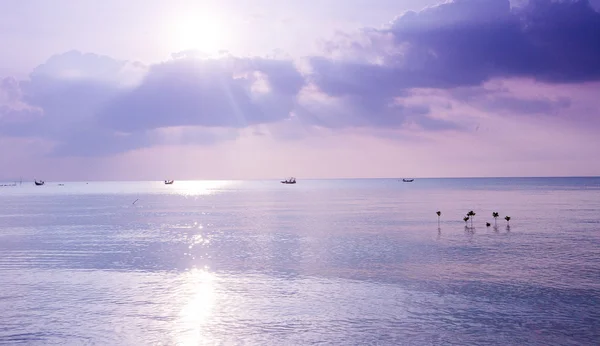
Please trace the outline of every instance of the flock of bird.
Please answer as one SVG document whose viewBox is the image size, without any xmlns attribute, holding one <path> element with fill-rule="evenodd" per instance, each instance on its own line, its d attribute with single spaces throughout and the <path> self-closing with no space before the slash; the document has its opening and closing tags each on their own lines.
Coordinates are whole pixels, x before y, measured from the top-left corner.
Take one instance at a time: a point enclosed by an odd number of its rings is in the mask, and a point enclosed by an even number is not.
<svg viewBox="0 0 600 346">
<path fill-rule="evenodd" d="M 468 222 L 471 221 L 471 230 L 473 227 L 473 221 L 476 214 L 472 209 L 471 211 L 467 212 L 463 219 L 466 225 L 467 228 L 468 226 Z M 494 219 L 494 226 L 496 229 L 497 225 L 497 218 L 499 217 L 499 213 L 498 212 L 494 212 L 493 211 L 492 216 Z M 506 220 L 507 224 L 507 228 L 510 228 L 510 223 L 511 217 L 509 216 L 505 216 L 504 219 Z M 438 229 L 440 225 L 441 211 L 438 210 L 436 213 L 438 217 Z M 491 223 L 490 222 L 486 222 L 486 227 L 490 227 Z"/>
</svg>

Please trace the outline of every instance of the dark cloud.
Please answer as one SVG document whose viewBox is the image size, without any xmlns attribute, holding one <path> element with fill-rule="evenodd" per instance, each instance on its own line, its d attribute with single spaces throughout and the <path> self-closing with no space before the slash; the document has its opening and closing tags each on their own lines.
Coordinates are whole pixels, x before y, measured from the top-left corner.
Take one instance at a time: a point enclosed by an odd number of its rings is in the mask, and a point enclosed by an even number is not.
<svg viewBox="0 0 600 346">
<path fill-rule="evenodd" d="M 56 153 L 67 155 L 77 155 L 85 153 L 92 155 L 101 155 L 119 152 L 118 145 L 127 143 L 120 147 L 124 150 L 145 146 L 142 141 L 128 142 L 118 137 L 111 131 L 95 126 L 96 120 L 95 116 L 99 108 L 106 104 L 123 91 L 123 83 L 129 79 L 130 63 L 119 61 L 106 57 L 93 54 L 83 54 L 74 50 L 63 54 L 53 56 L 45 63 L 33 70 L 28 80 L 18 83 L 18 99 L 12 103 L 21 105 L 21 115 L 0 118 L 0 133 L 8 136 L 31 137 L 40 137 L 57 144 Z"/>
<path fill-rule="evenodd" d="M 352 127 L 400 127 L 410 124 L 417 124 L 427 130 L 439 130 L 460 129 L 456 124 L 431 117 L 431 109 L 427 103 L 416 104 L 403 102 L 402 98 L 410 96 L 409 86 L 394 73 L 393 69 L 385 66 L 364 64 L 357 62 L 347 64 L 333 61 L 320 57 L 311 59 L 313 68 L 318 72 L 310 75 L 309 79 L 318 86 L 319 90 L 335 100 L 323 101 L 314 100 L 305 104 L 300 108 L 298 113 L 302 116 L 321 126 L 333 128 Z"/>
<path fill-rule="evenodd" d="M 291 119 L 299 126 L 334 129 L 356 127 L 383 129 L 417 127 L 427 131 L 460 130 L 461 126 L 446 117 L 435 114 L 439 107 L 431 104 L 426 96 L 413 95 L 415 90 L 441 89 L 446 95 L 493 111 L 523 114 L 548 114 L 570 107 L 572 102 L 566 98 L 519 98 L 502 90 L 487 90 L 483 83 L 496 78 L 529 78 L 546 83 L 574 83 L 600 80 L 600 15 L 588 1 L 576 0 L 561 1 L 539 0 L 521 1 L 517 8 L 507 0 L 456 0 L 417 12 L 405 12 L 382 29 L 364 28 L 357 35 L 341 33 L 324 45 L 326 56 L 308 57 L 308 68 L 301 73 L 292 60 L 280 56 L 235 58 L 225 51 L 216 57 L 203 56 L 193 51 L 175 53 L 170 60 L 149 66 L 136 62 L 115 60 L 109 57 L 72 51 L 54 56 L 33 71 L 27 81 L 3 78 L 0 84 L 0 135 L 40 137 L 56 144 L 54 155 L 106 155 L 157 145 L 190 144 L 207 145 L 237 138 L 239 129 L 251 126 L 280 124 Z"/>
<path fill-rule="evenodd" d="M 528 99 L 512 97 L 513 96 L 495 96 L 487 100 L 481 102 L 484 108 L 490 110 L 494 110 L 507 111 L 512 114 L 553 114 L 557 111 L 571 107 L 571 100 L 565 97 L 561 97 L 556 99 L 544 98 Z"/>
<path fill-rule="evenodd" d="M 431 111 L 427 105 L 402 103 L 396 99 L 402 92 L 382 94 L 366 89 L 356 95 L 344 97 L 335 104 L 323 104 L 315 100 L 302 103 L 298 100 L 306 81 L 292 61 L 269 58 L 237 58 L 225 54 L 217 58 L 198 57 L 194 52 L 183 52 L 174 55 L 174 59 L 159 64 L 147 66 L 142 64 L 116 60 L 98 55 L 72 51 L 52 57 L 32 72 L 29 79 L 21 82 L 11 79 L 3 80 L 3 102 L 0 106 L 0 135 L 44 138 L 55 145 L 53 154 L 61 156 L 88 156 L 109 155 L 156 145 L 210 145 L 222 140 L 232 140 L 238 137 L 238 130 L 249 126 L 274 124 L 295 116 L 295 122 L 306 128 L 315 125 L 334 129 L 348 127 L 399 127 L 410 123 L 432 130 L 456 128 L 452 123 L 428 117 Z M 331 90 L 329 97 L 336 97 L 335 91 Z"/>
<path fill-rule="evenodd" d="M 315 99 L 303 102 L 296 110 L 301 122 L 310 125 L 315 125 L 326 128 L 337 129 L 352 127 L 381 128 L 398 128 L 409 125 L 416 125 L 428 131 L 451 130 L 461 129 L 457 124 L 444 120 L 431 117 L 431 108 L 425 104 L 419 104 L 405 103 L 401 100 L 391 98 L 384 100 L 377 97 L 370 98 L 353 95 L 341 97 L 326 101 Z"/>
<path fill-rule="evenodd" d="M 179 54 L 176 59 L 152 66 L 116 60 L 102 56 L 71 51 L 51 58 L 32 72 L 29 79 L 19 83 L 13 79 L 4 79 L 0 85 L 0 135 L 42 137 L 56 143 L 55 155 L 108 155 L 154 145 L 188 144 L 209 145 L 219 141 L 235 139 L 237 134 L 227 129 L 243 128 L 250 125 L 275 122 L 287 118 L 294 105 L 295 97 L 305 81 L 291 62 L 258 58 L 250 59 L 223 57 L 216 59 L 200 59 L 190 53 Z"/>
<path fill-rule="evenodd" d="M 333 40 L 323 44 L 328 57 L 310 57 L 311 72 L 308 77 L 322 92 L 345 102 L 358 112 L 342 110 L 352 115 L 337 119 L 343 124 L 367 124 L 374 126 L 395 126 L 408 123 L 417 123 L 427 130 L 459 128 L 456 124 L 431 117 L 432 110 L 426 105 L 396 106 L 398 98 L 408 98 L 412 89 L 443 89 L 460 100 L 474 103 L 487 110 L 520 114 L 554 113 L 570 106 L 569 99 L 520 99 L 513 95 L 508 96 L 501 90 L 486 90 L 482 85 L 493 78 L 530 78 L 547 83 L 574 83 L 600 80 L 600 14 L 586 1 L 568 1 L 530 0 L 512 8 L 509 0 L 455 0 L 419 11 L 410 11 L 399 16 L 383 29 L 366 28 L 354 35 L 340 34 Z M 420 116 L 414 117 L 414 106 L 422 109 Z M 319 118 L 316 110 L 312 116 Z"/>
<path fill-rule="evenodd" d="M 454 99 L 463 102 L 490 112 L 498 113 L 498 112 L 518 115 L 535 114 L 555 115 L 561 111 L 570 108 L 573 103 L 570 97 L 562 96 L 552 98 L 548 97 L 540 96 L 533 97 L 529 96 L 515 96 L 515 93 L 505 86 L 499 85 L 494 86 L 478 87 L 461 87 L 448 90 L 448 95 Z"/>
<path fill-rule="evenodd" d="M 291 62 L 262 59 L 245 59 L 229 58 L 200 60 L 185 57 L 152 66 L 140 86 L 116 99 L 102 111 L 100 117 L 102 124 L 119 131 L 136 131 L 173 126 L 197 126 L 242 128 L 252 125 L 275 122 L 287 118 L 294 105 L 296 95 L 304 83 L 302 77 Z"/>
<path fill-rule="evenodd" d="M 586 1 L 565 1 L 531 0 L 521 7 L 511 8 L 509 0 L 456 0 L 417 12 L 408 12 L 395 19 L 387 28 L 379 30 L 364 30 L 350 42 L 346 37 L 338 42 L 330 42 L 326 48 L 342 58 L 326 59 L 320 57 L 312 59 L 313 72 L 312 79 L 322 90 L 340 95 L 353 95 L 369 90 L 377 90 L 383 94 L 394 94 L 410 88 L 450 88 L 462 86 L 474 86 L 496 77 L 530 77 L 545 82 L 558 83 L 600 80 L 600 14 Z"/>
</svg>

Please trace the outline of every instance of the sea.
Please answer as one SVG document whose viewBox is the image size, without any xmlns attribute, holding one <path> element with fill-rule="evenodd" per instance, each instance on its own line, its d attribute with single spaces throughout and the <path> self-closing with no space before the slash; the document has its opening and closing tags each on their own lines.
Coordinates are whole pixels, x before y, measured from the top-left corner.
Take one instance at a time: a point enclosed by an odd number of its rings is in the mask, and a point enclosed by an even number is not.
<svg viewBox="0 0 600 346">
<path fill-rule="evenodd" d="M 499 178 L 417 179 L 410 183 L 397 179 L 298 180 L 297 185 L 282 184 L 278 181 L 177 181 L 172 185 L 157 182 L 48 182 L 43 186 L 34 186 L 33 182 L 0 187 L 0 345 L 50 345 L 600 345 L 600 178 Z M 469 211 L 476 213 L 468 222 L 462 220 Z"/>
</svg>

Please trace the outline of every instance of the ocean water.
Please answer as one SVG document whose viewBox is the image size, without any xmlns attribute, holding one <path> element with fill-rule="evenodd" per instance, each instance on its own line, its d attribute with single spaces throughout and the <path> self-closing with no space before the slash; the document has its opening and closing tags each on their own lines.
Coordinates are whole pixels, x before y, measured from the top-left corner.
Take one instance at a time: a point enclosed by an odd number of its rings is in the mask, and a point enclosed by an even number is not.
<svg viewBox="0 0 600 346">
<path fill-rule="evenodd" d="M 504 178 L 500 179 L 417 179 L 411 184 L 392 179 L 350 180 L 299 180 L 297 185 L 284 185 L 276 181 L 177 181 L 170 187 L 159 182 L 109 182 L 69 183 L 50 182 L 38 188 L 31 183 L 0 189 L 0 344 L 55 345 L 587 345 L 600 344 L 600 178 Z M 476 212 L 472 228 L 466 228 L 462 218 L 469 209 Z M 495 228 L 492 211 L 501 213 Z M 510 228 L 502 217 L 511 215 Z M 437 209 L 442 212 L 438 229 Z"/>
</svg>

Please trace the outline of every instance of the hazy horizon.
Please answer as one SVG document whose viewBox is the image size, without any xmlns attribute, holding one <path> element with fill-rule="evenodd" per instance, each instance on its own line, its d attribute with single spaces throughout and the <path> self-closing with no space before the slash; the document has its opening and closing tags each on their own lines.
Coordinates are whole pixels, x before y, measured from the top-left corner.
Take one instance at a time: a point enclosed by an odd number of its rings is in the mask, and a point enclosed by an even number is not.
<svg viewBox="0 0 600 346">
<path fill-rule="evenodd" d="M 501 179 L 525 179 L 580 178 L 600 178 L 600 176 L 474 176 L 470 176 L 424 177 L 413 176 L 385 177 L 329 177 L 325 178 L 315 177 L 302 177 L 294 176 L 299 182 L 305 180 L 383 180 L 406 179 L 410 178 L 415 180 L 420 179 Z M 80 182 L 161 182 L 165 180 L 160 178 L 139 180 L 134 179 L 130 180 L 63 180 L 57 179 L 51 180 L 39 178 L 23 178 L 22 182 L 31 182 L 38 180 L 49 182 L 71 182 L 75 183 Z M 279 177 L 269 177 L 246 179 L 209 178 L 205 179 L 175 179 L 169 176 L 168 179 L 173 179 L 175 182 L 180 181 L 265 181 L 282 180 L 291 177 L 291 175 Z M 0 180 L 0 182 L 6 183 L 19 182 L 21 178 Z"/>
</svg>

